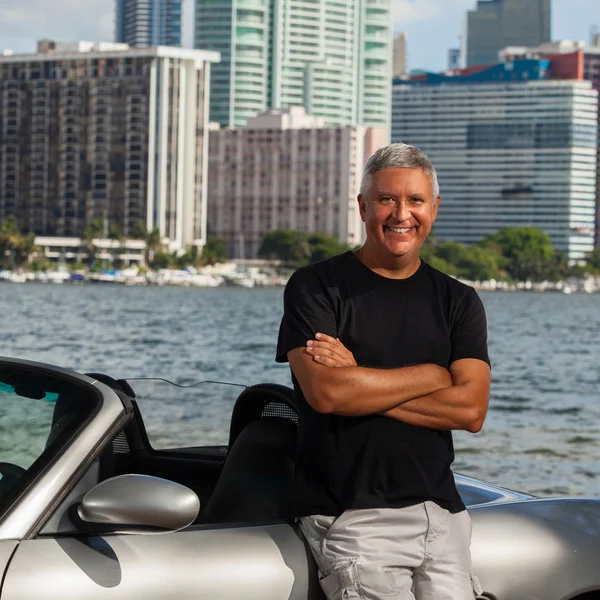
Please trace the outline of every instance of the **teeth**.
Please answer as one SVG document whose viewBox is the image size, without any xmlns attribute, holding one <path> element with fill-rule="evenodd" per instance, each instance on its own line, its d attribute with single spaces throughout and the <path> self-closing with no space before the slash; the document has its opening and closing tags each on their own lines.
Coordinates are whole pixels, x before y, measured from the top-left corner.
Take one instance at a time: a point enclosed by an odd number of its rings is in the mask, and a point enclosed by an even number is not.
<svg viewBox="0 0 600 600">
<path fill-rule="evenodd" d="M 409 232 L 411 228 L 399 228 L 389 227 L 389 229 L 396 233 L 407 233 Z"/>
</svg>

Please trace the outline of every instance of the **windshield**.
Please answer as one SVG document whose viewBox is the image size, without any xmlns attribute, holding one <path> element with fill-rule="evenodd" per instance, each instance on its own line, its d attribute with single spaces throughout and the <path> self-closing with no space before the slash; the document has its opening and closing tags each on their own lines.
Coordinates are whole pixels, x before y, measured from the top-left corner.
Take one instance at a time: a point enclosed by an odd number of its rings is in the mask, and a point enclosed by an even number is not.
<svg viewBox="0 0 600 600">
<path fill-rule="evenodd" d="M 178 384 L 161 378 L 126 378 L 135 392 L 137 401 L 151 446 L 155 449 L 193 448 L 211 446 L 224 446 L 228 444 L 231 413 L 237 397 L 247 387 L 241 384 L 211 381 Z"/>
</svg>

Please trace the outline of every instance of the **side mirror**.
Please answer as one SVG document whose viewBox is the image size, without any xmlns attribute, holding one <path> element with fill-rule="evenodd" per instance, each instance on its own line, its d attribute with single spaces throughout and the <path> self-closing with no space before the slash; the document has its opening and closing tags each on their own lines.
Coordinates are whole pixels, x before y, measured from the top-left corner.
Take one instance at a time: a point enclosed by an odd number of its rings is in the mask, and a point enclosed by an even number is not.
<svg viewBox="0 0 600 600">
<path fill-rule="evenodd" d="M 180 484 L 161 478 L 136 474 L 127 474 L 108 479 L 98 484 L 86 494 L 77 509 L 79 517 L 86 522 L 108 525 L 114 530 L 120 532 L 133 532 L 160 533 L 180 530 L 190 525 L 197 517 L 200 507 L 199 497 L 191 490 Z"/>
</svg>

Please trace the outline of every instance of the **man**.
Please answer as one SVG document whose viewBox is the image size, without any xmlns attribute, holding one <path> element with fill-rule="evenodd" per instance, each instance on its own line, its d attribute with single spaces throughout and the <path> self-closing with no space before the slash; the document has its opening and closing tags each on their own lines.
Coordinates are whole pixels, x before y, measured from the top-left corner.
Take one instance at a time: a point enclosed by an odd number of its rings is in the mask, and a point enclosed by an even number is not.
<svg viewBox="0 0 600 600">
<path fill-rule="evenodd" d="M 284 312 L 277 349 L 277 361 L 289 361 L 301 409 L 296 474 L 296 514 L 316 560 L 323 589 L 329 599 L 471 600 L 482 591 L 471 571 L 469 517 L 457 491 L 450 467 L 454 457 L 451 430 L 480 431 L 487 411 L 490 381 L 485 312 L 476 291 L 421 262 L 418 253 L 436 218 L 440 200 L 436 172 L 428 157 L 413 146 L 394 144 L 378 150 L 367 163 L 357 204 L 366 227 L 366 241 L 360 249 L 299 270 L 289 280 L 284 297 Z"/>
</svg>

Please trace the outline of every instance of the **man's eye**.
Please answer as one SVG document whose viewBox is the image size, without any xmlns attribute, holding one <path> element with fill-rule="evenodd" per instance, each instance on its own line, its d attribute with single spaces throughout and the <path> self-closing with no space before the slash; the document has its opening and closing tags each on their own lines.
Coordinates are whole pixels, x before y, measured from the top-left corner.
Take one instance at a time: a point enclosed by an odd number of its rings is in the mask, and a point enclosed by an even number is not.
<svg viewBox="0 0 600 600">
<path fill-rule="evenodd" d="M 394 199 L 393 199 L 389 197 L 383 197 L 385 198 L 381 198 L 380 201 L 383 204 L 389 204 L 394 202 Z"/>
<path fill-rule="evenodd" d="M 424 201 L 424 199 L 419 197 L 413 197 L 412 200 L 412 202 L 418 204 L 422 204 Z"/>
</svg>

